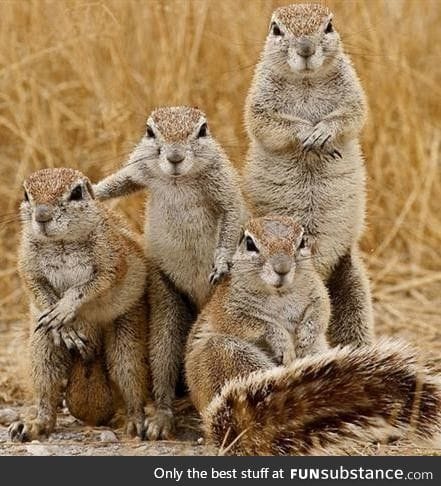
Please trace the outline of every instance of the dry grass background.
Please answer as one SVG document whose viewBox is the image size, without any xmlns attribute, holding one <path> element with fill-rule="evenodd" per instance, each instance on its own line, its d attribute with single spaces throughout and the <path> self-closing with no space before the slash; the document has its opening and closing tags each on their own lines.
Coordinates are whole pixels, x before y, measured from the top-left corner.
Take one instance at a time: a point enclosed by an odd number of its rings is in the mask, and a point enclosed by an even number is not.
<svg viewBox="0 0 441 486">
<path fill-rule="evenodd" d="M 118 167 L 142 133 L 147 113 L 157 105 L 195 104 L 207 112 L 214 132 L 238 167 L 242 164 L 248 143 L 242 124 L 242 106 L 259 52 L 262 47 L 272 9 L 283 2 L 267 0 L 90 0 L 0 0 L 0 259 L 0 335 L 2 339 L 0 354 L 0 402 L 21 395 L 9 359 L 19 353 L 15 331 L 25 320 L 25 299 L 16 272 L 16 251 L 19 229 L 16 213 L 22 196 L 21 183 L 25 176 L 41 167 L 68 166 L 79 168 L 95 181 Z M 441 239 L 440 211 L 441 91 L 441 64 L 439 60 L 441 2 L 437 0 L 328 0 L 336 15 L 335 23 L 358 70 L 370 102 L 370 117 L 362 138 L 368 169 L 368 224 L 362 244 L 372 280 L 378 332 L 407 337 L 438 362 L 441 349 L 441 263 L 439 254 Z M 140 228 L 143 195 L 114 202 Z"/>
</svg>

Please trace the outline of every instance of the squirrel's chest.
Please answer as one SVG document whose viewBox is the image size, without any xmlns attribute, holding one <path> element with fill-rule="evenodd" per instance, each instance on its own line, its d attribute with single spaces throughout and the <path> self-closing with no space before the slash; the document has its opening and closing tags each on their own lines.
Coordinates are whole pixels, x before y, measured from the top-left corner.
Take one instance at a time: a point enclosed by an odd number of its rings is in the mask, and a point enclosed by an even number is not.
<svg viewBox="0 0 441 486">
<path fill-rule="evenodd" d="M 219 214 L 218 210 L 207 194 L 208 188 L 202 187 L 170 187 L 165 192 L 163 188 L 152 195 L 149 206 L 147 222 L 149 235 L 152 243 L 159 239 L 161 246 L 169 244 L 175 247 L 180 244 L 190 248 L 194 248 L 201 244 L 207 245 L 217 234 Z"/>
<path fill-rule="evenodd" d="M 331 88 L 325 89 L 325 87 L 304 85 L 300 86 L 287 86 L 280 95 L 278 108 L 281 113 L 297 117 L 308 120 L 314 124 L 323 119 L 323 117 L 335 110 L 340 103 L 341 97 L 341 93 L 335 91 Z"/>
<path fill-rule="evenodd" d="M 42 274 L 56 292 L 61 294 L 70 288 L 74 286 L 83 284 L 89 280 L 93 273 L 94 267 L 92 256 L 87 246 L 81 246 L 65 244 L 54 247 L 53 246 L 40 250 L 39 257 L 39 265 Z"/>
<path fill-rule="evenodd" d="M 292 296 L 293 295 L 289 295 L 285 297 L 277 297 L 277 303 L 275 303 L 273 307 L 277 311 L 277 315 L 280 322 L 290 333 L 296 328 L 302 317 L 304 312 L 304 303 L 302 299 L 298 299 Z"/>
<path fill-rule="evenodd" d="M 281 325 L 286 328 L 289 332 L 293 331 L 302 317 L 304 310 L 304 303 L 301 299 L 297 299 L 290 295 L 285 296 L 273 295 L 259 301 L 251 299 L 248 303 L 248 314 L 250 319 L 257 318 L 266 323 L 272 325 Z"/>
<path fill-rule="evenodd" d="M 187 222 L 192 224 L 202 219 L 212 218 L 217 212 L 214 205 L 209 196 L 209 189 L 202 183 L 199 185 L 195 184 L 189 185 L 174 185 L 160 186 L 151 191 L 151 195 L 149 211 L 150 216 L 156 218 L 161 216 L 163 224 L 170 224 L 175 225 L 178 217 L 181 225 Z"/>
</svg>

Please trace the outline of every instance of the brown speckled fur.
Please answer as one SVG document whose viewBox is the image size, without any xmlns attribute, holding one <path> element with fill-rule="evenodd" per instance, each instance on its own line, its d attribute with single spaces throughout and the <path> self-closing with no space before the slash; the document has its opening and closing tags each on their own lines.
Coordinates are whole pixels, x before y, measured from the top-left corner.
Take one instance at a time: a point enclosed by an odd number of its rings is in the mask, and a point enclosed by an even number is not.
<svg viewBox="0 0 441 486">
<path fill-rule="evenodd" d="M 79 171 L 69 168 L 61 168 L 55 171 L 51 169 L 43 169 L 35 172 L 28 177 L 25 183 L 25 187 L 28 187 L 35 202 L 40 204 L 55 203 L 63 194 L 66 190 L 66 186 L 70 186 L 76 181 L 84 177 Z M 48 186 L 51 189 L 48 191 Z"/>
<path fill-rule="evenodd" d="M 277 8 L 274 13 L 274 18 L 282 23 L 284 27 L 294 34 L 294 35 L 299 37 L 303 35 L 314 34 L 326 19 L 330 17 L 331 13 L 328 8 L 323 5 L 317 4 L 296 4 Z"/>
<path fill-rule="evenodd" d="M 175 142 L 185 141 L 191 134 L 195 126 L 204 114 L 198 109 L 191 107 L 161 107 L 163 108 L 158 108 L 151 113 L 150 117 L 158 128 L 163 138 L 168 142 L 174 143 Z"/>
</svg>

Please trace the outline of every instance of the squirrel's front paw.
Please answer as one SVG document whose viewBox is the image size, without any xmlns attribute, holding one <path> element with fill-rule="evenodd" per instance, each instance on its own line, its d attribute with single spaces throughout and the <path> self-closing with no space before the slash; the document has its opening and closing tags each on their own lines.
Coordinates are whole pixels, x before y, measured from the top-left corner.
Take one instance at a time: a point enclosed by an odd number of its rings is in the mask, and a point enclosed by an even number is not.
<svg viewBox="0 0 441 486">
<path fill-rule="evenodd" d="M 55 345 L 59 346 L 63 343 L 69 350 L 78 352 L 83 359 L 87 361 L 91 360 L 94 357 L 95 353 L 94 349 L 90 346 L 88 340 L 85 335 L 70 326 L 63 326 L 51 330 L 52 337 Z"/>
<path fill-rule="evenodd" d="M 71 303 L 62 299 L 42 313 L 38 320 L 38 324 L 36 328 L 36 331 L 43 327 L 45 327 L 49 331 L 50 329 L 54 329 L 70 322 L 75 318 L 75 312 Z"/>
<path fill-rule="evenodd" d="M 48 436 L 52 430 L 52 428 L 49 423 L 43 422 L 37 418 L 32 420 L 20 421 L 13 422 L 8 429 L 9 436 L 12 441 L 25 442 L 34 440 L 38 439 L 42 436 Z"/>
<path fill-rule="evenodd" d="M 230 269 L 230 265 L 226 261 L 222 260 L 221 261 L 215 262 L 213 267 L 213 271 L 211 273 L 209 277 L 209 282 L 213 285 L 220 281 L 222 277 L 228 274 Z"/>
<path fill-rule="evenodd" d="M 320 122 L 312 128 L 310 132 L 305 136 L 301 140 L 303 147 L 306 151 L 314 151 L 323 153 L 324 152 L 326 156 L 336 159 L 337 157 L 342 158 L 341 154 L 333 145 L 333 134 L 328 125 L 324 122 Z"/>
<path fill-rule="evenodd" d="M 146 439 L 150 440 L 169 439 L 173 437 L 174 427 L 174 418 L 172 412 L 169 410 L 157 410 L 152 417 L 146 418 L 145 423 L 145 433 Z"/>
<path fill-rule="evenodd" d="M 275 363 L 279 366 L 282 365 L 286 366 L 290 364 L 295 360 L 296 356 L 296 354 L 295 349 L 293 345 L 290 345 L 279 349 L 273 353 Z"/>
<path fill-rule="evenodd" d="M 288 346 L 284 351 L 282 357 L 281 364 L 285 366 L 288 366 L 297 358 L 294 346 Z"/>
<path fill-rule="evenodd" d="M 305 149 L 323 149 L 328 142 L 332 142 L 332 134 L 328 126 L 324 122 L 320 122 L 314 126 L 306 137 L 301 140 L 302 144 Z"/>
</svg>

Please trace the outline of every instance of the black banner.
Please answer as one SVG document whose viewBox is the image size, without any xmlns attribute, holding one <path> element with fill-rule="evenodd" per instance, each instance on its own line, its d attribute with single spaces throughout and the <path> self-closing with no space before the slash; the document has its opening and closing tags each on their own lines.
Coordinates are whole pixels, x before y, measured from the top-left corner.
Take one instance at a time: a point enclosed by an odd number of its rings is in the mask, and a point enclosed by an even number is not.
<svg viewBox="0 0 441 486">
<path fill-rule="evenodd" d="M 358 484 L 362 485 L 389 484 L 402 484 L 405 480 L 420 485 L 441 483 L 441 457 L 262 457 L 258 458 L 216 457 L 197 457 L 6 457 L 0 458 L 2 484 L 75 486 L 84 485 L 125 486 L 131 484 L 185 485 L 204 484 L 225 484 L 238 483 L 246 485 L 251 484 L 285 485 L 306 484 Z"/>
</svg>

